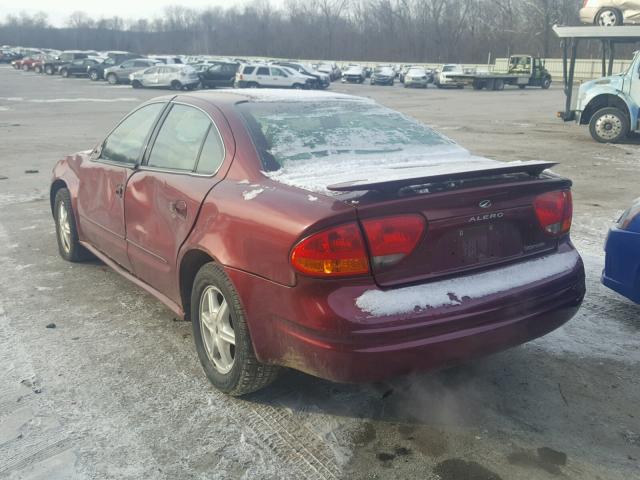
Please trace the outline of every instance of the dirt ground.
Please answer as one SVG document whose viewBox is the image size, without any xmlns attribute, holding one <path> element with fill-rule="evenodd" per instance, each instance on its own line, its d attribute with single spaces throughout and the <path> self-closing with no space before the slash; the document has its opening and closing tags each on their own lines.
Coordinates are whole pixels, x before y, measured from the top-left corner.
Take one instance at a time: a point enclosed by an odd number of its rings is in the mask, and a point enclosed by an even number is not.
<svg viewBox="0 0 640 480">
<path fill-rule="evenodd" d="M 70 265 L 58 257 L 48 199 L 49 171 L 63 154 L 93 147 L 121 116 L 142 101 L 165 92 L 113 87 L 80 79 L 40 76 L 0 67 L 0 324 L 0 479 L 430 479 L 439 480 L 544 479 L 609 480 L 639 478 L 640 466 L 640 314 L 640 309 L 599 284 L 604 258 L 602 247 L 608 227 L 640 192 L 640 141 L 637 137 L 622 145 L 601 145 L 591 141 L 586 128 L 557 121 L 554 113 L 564 105 L 561 88 L 484 92 L 333 84 L 333 90 L 368 96 L 428 123 L 477 154 L 504 160 L 544 159 L 561 163 L 554 170 L 573 179 L 575 208 L 573 238 L 586 264 L 588 293 L 580 313 L 563 328 L 529 344 L 446 371 L 400 378 L 377 385 L 339 385 L 287 371 L 272 387 L 244 399 L 227 398 L 208 384 L 197 360 L 189 323 L 177 321 L 160 303 L 98 262 Z"/>
</svg>

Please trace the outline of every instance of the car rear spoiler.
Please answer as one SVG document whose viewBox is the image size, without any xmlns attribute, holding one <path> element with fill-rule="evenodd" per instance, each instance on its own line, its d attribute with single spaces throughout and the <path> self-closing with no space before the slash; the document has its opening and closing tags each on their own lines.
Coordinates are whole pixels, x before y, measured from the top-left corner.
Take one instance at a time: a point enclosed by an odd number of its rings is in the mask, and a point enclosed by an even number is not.
<svg viewBox="0 0 640 480">
<path fill-rule="evenodd" d="M 466 180 L 508 174 L 527 174 L 534 177 L 538 176 L 545 170 L 557 165 L 557 162 L 537 161 L 529 161 L 525 162 L 514 162 L 489 167 L 482 165 L 479 169 L 469 165 L 463 170 L 457 170 L 454 163 L 450 172 L 440 172 L 428 175 L 378 181 L 356 180 L 327 186 L 327 190 L 340 192 L 378 190 L 376 191 L 394 191 L 406 186 L 429 184 L 450 181 Z"/>
</svg>

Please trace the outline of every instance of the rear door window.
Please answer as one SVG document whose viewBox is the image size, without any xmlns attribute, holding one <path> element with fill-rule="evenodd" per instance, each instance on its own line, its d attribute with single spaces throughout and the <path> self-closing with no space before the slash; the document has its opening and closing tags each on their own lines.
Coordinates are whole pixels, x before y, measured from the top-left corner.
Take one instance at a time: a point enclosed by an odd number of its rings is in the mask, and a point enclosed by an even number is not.
<svg viewBox="0 0 640 480">
<path fill-rule="evenodd" d="M 149 167 L 183 171 L 193 171 L 204 140 L 211 123 L 209 117 L 201 111 L 191 106 L 175 104 L 164 121 L 157 136 L 147 163 Z"/>
<path fill-rule="evenodd" d="M 266 67 L 261 67 L 259 68 L 258 69 L 256 75 L 264 75 L 269 76 L 269 69 Z"/>
<path fill-rule="evenodd" d="M 162 103 L 155 103 L 141 108 L 131 114 L 116 127 L 105 141 L 100 156 L 101 159 L 131 165 L 137 162 L 144 146 L 149 133 L 159 114 L 166 104 Z"/>
<path fill-rule="evenodd" d="M 245 66 L 243 69 L 243 74 L 245 74 L 249 75 L 253 73 L 255 69 L 255 67 L 251 66 Z"/>
</svg>

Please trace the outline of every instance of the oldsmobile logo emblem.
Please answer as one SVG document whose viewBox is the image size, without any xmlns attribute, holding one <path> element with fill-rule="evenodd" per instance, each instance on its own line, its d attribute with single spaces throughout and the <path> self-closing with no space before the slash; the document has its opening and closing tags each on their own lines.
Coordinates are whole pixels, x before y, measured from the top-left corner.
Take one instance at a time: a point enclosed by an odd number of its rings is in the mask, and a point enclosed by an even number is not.
<svg viewBox="0 0 640 480">
<path fill-rule="evenodd" d="M 492 204 L 491 200 L 484 200 L 479 203 L 479 207 L 484 209 L 488 208 L 492 206 Z"/>
</svg>

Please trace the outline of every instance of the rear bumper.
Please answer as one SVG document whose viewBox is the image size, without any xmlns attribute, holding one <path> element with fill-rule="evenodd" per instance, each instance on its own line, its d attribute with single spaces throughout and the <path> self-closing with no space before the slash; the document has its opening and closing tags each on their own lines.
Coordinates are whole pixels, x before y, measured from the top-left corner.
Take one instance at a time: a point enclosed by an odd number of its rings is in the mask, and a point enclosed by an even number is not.
<svg viewBox="0 0 640 480">
<path fill-rule="evenodd" d="M 584 24 L 593 24 L 595 20 L 595 17 L 601 7 L 587 7 L 579 9 L 579 14 L 580 22 Z"/>
<path fill-rule="evenodd" d="M 403 314 L 376 317 L 365 313 L 356 306 L 356 301 L 363 293 L 379 288 L 370 281 L 326 282 L 300 278 L 296 287 L 285 287 L 243 272 L 227 270 L 244 303 L 257 358 L 263 362 L 283 365 L 326 379 L 342 382 L 361 382 L 376 381 L 414 371 L 432 370 L 503 350 L 541 336 L 561 326 L 577 312 L 585 293 L 584 266 L 576 252 L 576 263 L 571 269 L 547 279 L 478 299 L 464 300 L 459 305 L 419 310 Z M 567 244 L 564 249 L 573 249 Z"/>
<path fill-rule="evenodd" d="M 609 288 L 626 297 L 636 303 L 640 303 L 640 234 L 634 232 L 613 228 L 609 232 L 605 246 L 606 255 L 605 260 L 605 267 L 602 274 L 602 283 Z"/>
</svg>

